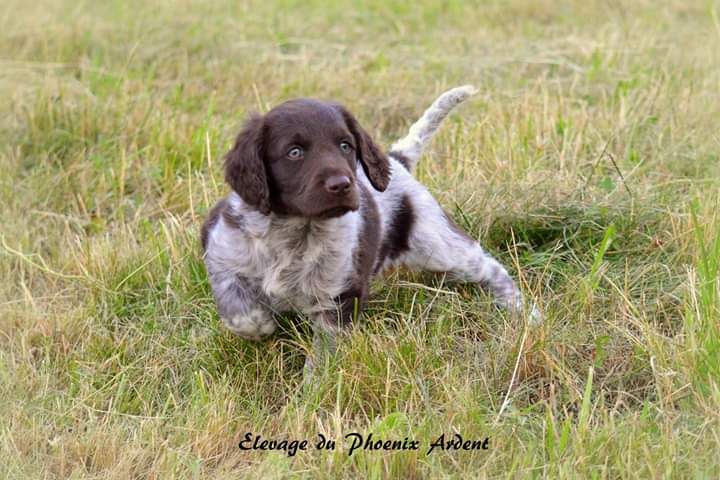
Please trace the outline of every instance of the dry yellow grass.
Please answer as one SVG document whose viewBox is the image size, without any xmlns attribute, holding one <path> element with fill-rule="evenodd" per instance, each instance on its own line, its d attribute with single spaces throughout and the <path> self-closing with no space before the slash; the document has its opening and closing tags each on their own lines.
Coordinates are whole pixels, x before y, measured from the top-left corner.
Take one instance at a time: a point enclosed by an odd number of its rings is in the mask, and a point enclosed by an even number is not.
<svg viewBox="0 0 720 480">
<path fill-rule="evenodd" d="M 277 477 L 336 478 L 538 477 L 559 478 L 715 478 L 720 472 L 720 389 L 718 190 L 720 95 L 720 5 L 716 2 L 647 1 L 368 2 L 361 8 L 350 2 L 89 2 L 9 0 L 0 13 L 0 299 L 0 475 L 4 478 L 273 478 Z M 365 319 L 311 394 L 300 388 L 302 359 L 309 342 L 307 327 L 287 317 L 280 334 L 263 344 L 245 343 L 220 328 L 200 257 L 197 232 L 204 213 L 225 191 L 219 164 L 245 114 L 296 96 L 331 98 L 346 104 L 385 146 L 395 140 L 440 90 L 469 82 L 480 87 L 480 95 L 451 116 L 417 173 L 462 226 L 508 264 L 545 311 L 546 323 L 537 331 L 491 307 L 487 297 L 475 288 L 445 284 L 442 279 L 397 272 L 377 283 Z M 238 449 L 246 431 L 269 438 L 316 439 L 319 433 L 339 441 L 339 450 L 299 452 L 296 456 Z M 419 451 L 349 453 L 342 436 L 355 431 L 381 438 L 420 440 Z M 489 450 L 425 453 L 440 433 L 489 439 Z"/>
</svg>

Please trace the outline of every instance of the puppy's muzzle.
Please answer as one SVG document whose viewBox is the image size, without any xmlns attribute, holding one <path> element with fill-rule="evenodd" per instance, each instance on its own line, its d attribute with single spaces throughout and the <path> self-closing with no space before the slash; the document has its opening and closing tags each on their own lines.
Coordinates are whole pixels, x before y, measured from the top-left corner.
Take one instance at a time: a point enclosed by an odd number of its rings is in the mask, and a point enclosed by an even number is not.
<svg viewBox="0 0 720 480">
<path fill-rule="evenodd" d="M 336 217 L 359 208 L 359 192 L 355 180 L 352 175 L 349 175 L 343 172 L 332 172 L 320 178 L 318 184 L 318 189 L 321 193 L 317 199 L 316 208 L 320 207 L 320 217 Z"/>
<path fill-rule="evenodd" d="M 329 193 L 333 195 L 343 196 L 348 194 L 353 184 L 352 180 L 348 176 L 344 175 L 332 175 L 325 179 L 323 183 L 325 190 Z"/>
</svg>

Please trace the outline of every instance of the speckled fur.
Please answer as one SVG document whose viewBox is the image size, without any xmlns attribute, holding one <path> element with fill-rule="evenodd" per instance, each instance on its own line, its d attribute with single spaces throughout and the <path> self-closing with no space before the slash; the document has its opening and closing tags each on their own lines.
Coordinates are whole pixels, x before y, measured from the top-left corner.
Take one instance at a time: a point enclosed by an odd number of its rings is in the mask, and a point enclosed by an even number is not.
<svg viewBox="0 0 720 480">
<path fill-rule="evenodd" d="M 310 314 L 334 308 L 333 299 L 342 293 L 353 270 L 353 252 L 359 240 L 359 212 L 350 212 L 340 217 L 321 220 L 298 218 L 284 218 L 273 215 L 264 215 L 247 206 L 237 194 L 231 193 L 223 205 L 232 217 L 243 219 L 239 226 L 227 223 L 226 215 L 220 215 L 208 231 L 205 260 L 221 317 L 226 325 L 233 323 L 226 319 L 246 315 L 250 310 L 257 309 L 267 312 L 267 321 L 272 321 L 271 312 L 297 310 Z M 256 322 L 258 326 L 256 331 L 232 330 L 242 336 L 255 339 L 273 332 L 267 328 L 263 331 L 262 322 Z"/>
<path fill-rule="evenodd" d="M 407 137 L 395 143 L 389 155 L 390 181 L 383 192 L 374 189 L 364 171 L 358 166 L 356 174 L 363 191 L 360 200 L 360 209 L 335 218 L 315 219 L 261 213 L 233 192 L 216 207 L 206 222 L 203 232 L 206 264 L 222 321 L 234 333 L 252 340 L 264 338 L 276 329 L 272 313 L 295 309 L 311 316 L 332 331 L 338 323 L 326 320 L 327 313 L 337 308 L 337 298 L 358 284 L 358 254 L 373 260 L 372 271 L 377 274 L 390 265 L 403 265 L 410 268 L 448 273 L 452 279 L 480 284 L 494 294 L 498 305 L 515 311 L 523 308 L 522 296 L 508 272 L 475 241 L 453 224 L 429 191 L 410 174 L 420 154 L 449 111 L 475 91 L 467 86 L 451 90 L 440 96 L 411 129 Z M 362 236 L 372 231 L 380 240 L 369 243 Z M 540 321 L 537 311 L 533 306 L 531 320 Z M 368 217 L 376 224 L 368 228 Z"/>
</svg>

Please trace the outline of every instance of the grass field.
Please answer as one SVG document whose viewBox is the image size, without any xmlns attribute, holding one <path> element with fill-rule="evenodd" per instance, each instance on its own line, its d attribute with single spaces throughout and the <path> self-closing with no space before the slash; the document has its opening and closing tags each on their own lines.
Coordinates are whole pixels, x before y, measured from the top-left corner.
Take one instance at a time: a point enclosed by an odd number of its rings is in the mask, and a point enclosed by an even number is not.
<svg viewBox="0 0 720 480">
<path fill-rule="evenodd" d="M 6 0 L 0 8 L 0 361 L 0 478 L 487 478 L 717 478 L 720 473 L 720 194 L 720 3 L 675 1 L 371 1 L 362 10 L 350 1 L 160 2 Z M 337 361 L 323 372 L 317 391 L 302 390 L 302 364 L 312 339 L 301 319 L 285 318 L 279 334 L 259 345 L 235 338 L 219 325 L 201 257 L 198 230 L 204 214 L 226 191 L 220 164 L 245 115 L 299 95 L 335 99 L 347 105 L 382 145 L 390 146 L 441 90 L 470 82 L 480 93 L 452 114 L 422 161 L 418 174 L 456 221 L 505 263 L 546 315 L 539 329 L 493 308 L 487 295 L 472 286 L 447 284 L 443 278 L 398 271 L 376 282 L 362 324 L 340 348 Z M 277 439 L 336 439 L 336 451 L 270 452 L 238 449 L 246 431 Z M 345 435 L 354 432 L 383 439 L 420 440 L 420 449 L 400 452 L 349 451 Z M 426 452 L 431 441 L 457 432 L 467 439 L 489 439 L 488 450 Z"/>
</svg>

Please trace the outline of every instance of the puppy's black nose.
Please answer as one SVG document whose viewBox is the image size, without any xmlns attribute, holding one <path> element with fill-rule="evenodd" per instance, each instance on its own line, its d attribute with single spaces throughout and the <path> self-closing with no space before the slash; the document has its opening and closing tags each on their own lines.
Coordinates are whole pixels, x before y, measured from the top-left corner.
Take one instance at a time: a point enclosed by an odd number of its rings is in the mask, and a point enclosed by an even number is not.
<svg viewBox="0 0 720 480">
<path fill-rule="evenodd" d="M 339 194 L 346 193 L 349 189 L 351 185 L 351 181 L 349 177 L 344 175 L 334 175 L 327 178 L 324 182 L 324 186 L 327 191 L 334 194 Z"/>
</svg>

